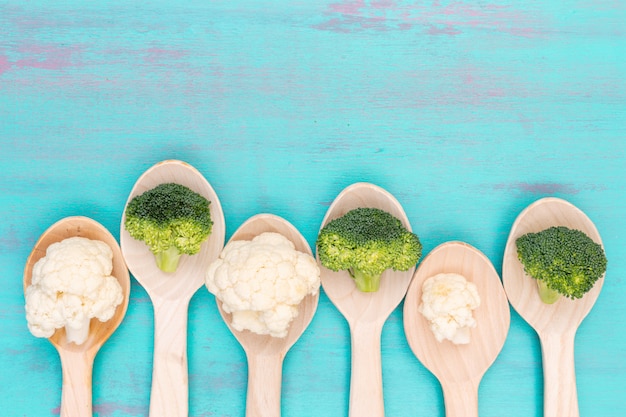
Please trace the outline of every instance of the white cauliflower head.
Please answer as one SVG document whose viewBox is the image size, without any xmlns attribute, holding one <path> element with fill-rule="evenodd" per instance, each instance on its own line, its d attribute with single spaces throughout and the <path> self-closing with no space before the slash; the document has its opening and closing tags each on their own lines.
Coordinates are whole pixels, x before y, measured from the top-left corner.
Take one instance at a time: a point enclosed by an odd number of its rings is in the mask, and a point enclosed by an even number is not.
<svg viewBox="0 0 626 417">
<path fill-rule="evenodd" d="M 447 339 L 456 344 L 467 344 L 470 340 L 470 329 L 477 325 L 472 313 L 480 304 L 480 298 L 475 284 L 467 281 L 462 275 L 454 273 L 441 273 L 425 280 L 422 289 L 422 302 L 418 309 L 430 323 L 431 329 L 439 342 Z"/>
<path fill-rule="evenodd" d="M 87 339 L 90 319 L 94 317 L 103 322 L 107 321 L 114 315 L 116 307 L 123 302 L 123 291 L 117 279 L 112 275 L 112 250 L 105 242 L 80 237 L 72 237 L 49 245 L 44 257 L 37 261 L 33 267 L 31 284 L 25 291 L 26 306 L 25 306 L 28 328 L 35 337 L 51 337 L 58 328 L 66 327 L 68 341 L 80 344 Z"/>
<path fill-rule="evenodd" d="M 291 321 L 298 315 L 298 305 L 309 294 L 316 294 L 320 285 L 320 271 L 313 257 L 309 254 L 297 251 L 291 241 L 279 233 L 267 232 L 257 236 L 250 241 L 232 241 L 227 244 L 218 258 L 210 264 L 206 276 L 206 285 L 209 291 L 221 301 L 223 310 L 232 314 L 232 327 L 239 331 L 248 330 L 258 334 L 268 334 L 275 337 L 286 337 Z"/>
</svg>

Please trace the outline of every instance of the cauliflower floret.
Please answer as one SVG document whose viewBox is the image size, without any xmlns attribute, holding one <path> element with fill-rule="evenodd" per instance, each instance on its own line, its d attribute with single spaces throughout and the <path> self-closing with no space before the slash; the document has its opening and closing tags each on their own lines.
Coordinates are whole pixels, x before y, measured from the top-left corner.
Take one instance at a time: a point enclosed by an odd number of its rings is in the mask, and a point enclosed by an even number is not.
<svg viewBox="0 0 626 417">
<path fill-rule="evenodd" d="M 282 338 L 286 336 L 290 324 L 298 314 L 298 305 L 309 294 L 316 294 L 320 285 L 320 269 L 311 255 L 297 251 L 291 241 L 279 233 L 265 232 L 248 241 L 232 241 L 227 244 L 218 258 L 209 265 L 206 276 L 206 288 L 222 302 L 223 311 L 232 314 L 232 327 L 239 331 L 248 330 L 259 334 Z"/>
<path fill-rule="evenodd" d="M 470 328 L 476 327 L 476 321 L 471 312 L 480 305 L 480 298 L 475 284 L 467 281 L 464 276 L 454 273 L 440 273 L 424 281 L 422 289 L 422 302 L 418 309 L 430 323 L 431 327 L 436 339 L 440 342 L 447 339 L 456 344 L 467 344 L 470 340 Z"/>
<path fill-rule="evenodd" d="M 105 242 L 79 237 L 72 237 L 52 244 L 48 248 L 45 256 L 36 262 L 32 271 L 31 285 L 25 290 L 25 308 L 29 331 L 36 337 L 51 337 L 58 328 L 66 327 L 68 341 L 81 344 L 85 341 L 88 335 L 90 319 L 94 317 L 103 322 L 112 318 L 118 305 L 123 302 L 123 291 L 117 279 L 112 275 L 112 250 Z"/>
</svg>

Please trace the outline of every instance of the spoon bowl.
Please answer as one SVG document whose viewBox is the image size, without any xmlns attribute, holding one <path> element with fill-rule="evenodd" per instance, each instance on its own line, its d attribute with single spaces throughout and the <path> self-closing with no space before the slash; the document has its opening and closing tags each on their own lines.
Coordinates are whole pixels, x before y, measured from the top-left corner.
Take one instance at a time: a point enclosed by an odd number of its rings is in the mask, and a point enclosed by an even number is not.
<svg viewBox="0 0 626 417">
<path fill-rule="evenodd" d="M 377 292 L 366 293 L 358 290 L 353 280 L 347 271 L 333 271 L 324 267 L 320 264 L 322 286 L 331 301 L 346 319 L 350 327 L 352 353 L 349 416 L 354 417 L 366 416 L 375 417 L 384 416 L 384 405 L 382 383 L 382 368 L 380 344 L 382 328 L 387 318 L 404 298 L 415 268 L 404 271 L 387 270 L 381 275 L 380 287 Z M 335 199 L 329 208 L 323 220 L 321 228 L 334 219 L 341 217 L 349 211 L 361 207 L 381 209 L 388 212 L 400 220 L 405 228 L 410 231 L 411 227 L 408 219 L 400 203 L 387 191 L 371 183 L 355 183 L 343 190 Z"/>
<path fill-rule="evenodd" d="M 200 252 L 194 255 L 183 255 L 175 272 L 166 274 L 157 267 L 154 256 L 145 243 L 132 238 L 124 226 L 125 220 L 125 209 L 121 219 L 120 241 L 121 249 L 131 273 L 147 292 L 153 304 L 155 325 L 153 370 L 150 403 L 150 417 L 188 417 L 187 325 L 188 307 L 192 297 L 204 283 L 204 276 L 209 264 L 218 256 L 224 246 L 225 226 L 224 217 L 219 199 L 211 186 L 198 170 L 186 163 L 176 160 L 166 160 L 151 167 L 138 179 L 130 193 L 126 204 L 135 197 L 163 183 L 177 183 L 185 186 L 210 200 L 210 212 L 213 223 L 211 233 L 208 238 L 201 246 Z"/>
<path fill-rule="evenodd" d="M 598 297 L 604 281 L 603 277 L 596 282 L 593 288 L 580 299 L 574 300 L 562 297 L 553 304 L 546 304 L 541 301 L 537 289 L 536 280 L 525 274 L 523 266 L 517 256 L 516 239 L 526 233 L 537 232 L 553 226 L 564 226 L 582 231 L 598 244 L 603 243 L 594 224 L 582 211 L 567 201 L 552 197 L 547 197 L 534 202 L 521 212 L 515 221 L 510 232 L 505 249 L 503 263 L 503 282 L 506 293 L 511 304 L 520 315 L 538 334 L 542 348 L 544 379 L 544 416 L 549 417 L 575 417 L 579 415 L 576 389 L 574 363 L 574 341 L 577 328 L 590 311 Z"/>
<path fill-rule="evenodd" d="M 67 341 L 65 328 L 59 329 L 48 339 L 57 350 L 61 359 L 63 378 L 62 384 L 61 417 L 84 417 L 92 415 L 92 370 L 95 357 L 100 348 L 119 326 L 124 317 L 128 306 L 130 291 L 130 277 L 118 244 L 116 240 L 105 227 L 90 218 L 79 216 L 64 218 L 55 223 L 44 232 L 36 243 L 27 260 L 24 272 L 24 291 L 31 285 L 33 268 L 36 262 L 45 256 L 47 248 L 52 244 L 71 237 L 81 237 L 105 242 L 113 251 L 113 266 L 112 275 L 118 279 L 124 295 L 123 302 L 117 308 L 112 318 L 104 323 L 95 318 L 90 321 L 90 327 L 88 337 L 85 342 L 79 345 Z"/>
<path fill-rule="evenodd" d="M 248 385 L 246 407 L 246 417 L 280 416 L 280 401 L 282 374 L 282 363 L 287 352 L 303 333 L 310 323 L 317 308 L 319 297 L 319 291 L 314 295 L 308 294 L 299 305 L 299 313 L 290 324 L 286 337 L 282 338 L 273 337 L 269 335 L 260 335 L 247 330 L 239 331 L 231 327 L 232 315 L 224 311 L 221 302 L 217 300 L 219 312 L 232 333 L 239 342 L 246 353 L 248 364 Z M 232 236 L 230 241 L 244 240 L 248 241 L 265 232 L 273 232 L 281 234 L 294 243 L 296 250 L 313 256 L 311 249 L 307 242 L 294 226 L 282 218 L 271 214 L 258 214 L 245 221 Z"/>
<path fill-rule="evenodd" d="M 469 417 L 478 415 L 478 387 L 483 375 L 496 359 L 504 344 L 510 324 L 510 312 L 508 302 L 499 277 L 492 264 L 482 252 L 468 244 L 461 242 L 448 242 L 438 246 L 424 259 L 415 273 L 404 302 L 404 325 L 406 337 L 412 350 L 421 363 L 437 377 L 443 387 L 446 416 Z M 439 273 L 457 273 L 476 285 L 482 303 L 473 313 L 478 326 L 471 329 L 471 338 L 468 344 L 457 345 L 446 340 L 438 343 L 430 327 L 429 321 L 418 311 L 422 296 L 422 287 L 425 280 Z"/>
</svg>

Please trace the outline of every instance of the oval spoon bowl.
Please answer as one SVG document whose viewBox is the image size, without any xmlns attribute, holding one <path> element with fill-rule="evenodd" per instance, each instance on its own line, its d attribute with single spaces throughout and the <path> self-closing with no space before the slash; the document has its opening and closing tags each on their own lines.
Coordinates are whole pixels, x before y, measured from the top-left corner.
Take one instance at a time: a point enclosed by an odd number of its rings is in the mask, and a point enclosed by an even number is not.
<svg viewBox="0 0 626 417">
<path fill-rule="evenodd" d="M 105 322 L 101 322 L 95 318 L 90 321 L 90 327 L 88 336 L 85 342 L 79 345 L 67 341 L 65 328 L 58 329 L 49 339 L 57 350 L 61 359 L 63 375 L 62 395 L 60 412 L 62 417 L 84 417 L 92 415 L 92 367 L 97 352 L 122 322 L 128 307 L 130 292 L 130 276 L 118 244 L 116 240 L 106 228 L 96 221 L 86 217 L 78 216 L 64 218 L 50 226 L 39 238 L 27 260 L 24 272 L 24 290 L 31 285 L 33 267 L 37 261 L 46 255 L 47 248 L 52 244 L 71 237 L 82 237 L 105 242 L 112 250 L 113 256 L 113 266 L 112 275 L 116 277 L 123 291 L 123 301 L 116 309 L 111 319 Z"/>
<path fill-rule="evenodd" d="M 127 310 L 130 292 L 130 276 L 117 242 L 110 232 L 99 223 L 87 217 L 74 216 L 61 219 L 48 228 L 40 237 L 27 260 L 24 273 L 24 290 L 32 283 L 32 270 L 35 263 L 46 255 L 47 248 L 52 244 L 71 237 L 82 237 L 105 242 L 113 251 L 113 266 L 112 275 L 117 278 L 121 286 L 124 296 L 122 304 L 118 306 L 112 318 L 106 322 L 101 322 L 96 319 L 91 319 L 89 335 L 86 341 L 80 345 L 67 342 L 64 329 L 59 329 L 48 339 L 56 348 L 73 351 L 89 351 L 95 353 L 113 333 L 121 323 Z"/>
<path fill-rule="evenodd" d="M 415 268 L 405 271 L 386 270 L 381 276 L 380 287 L 377 292 L 366 293 L 358 290 L 353 279 L 347 271 L 333 271 L 326 268 L 320 263 L 321 275 L 321 282 L 325 292 L 336 307 L 350 323 L 367 321 L 376 322 L 384 321 L 404 298 Z M 411 232 L 411 225 L 401 205 L 390 193 L 378 186 L 368 183 L 355 183 L 344 189 L 335 199 L 329 208 L 323 220 L 320 230 L 329 222 L 344 215 L 349 211 L 360 207 L 377 208 L 388 212 L 400 220 L 405 228 Z"/>
<path fill-rule="evenodd" d="M 210 212 L 213 223 L 209 237 L 201 246 L 200 252 L 191 256 L 183 255 L 177 269 L 174 273 L 165 273 L 156 266 L 154 256 L 145 243 L 132 238 L 124 226 L 126 217 L 124 208 L 122 215 L 120 233 L 120 245 L 131 273 L 152 297 L 160 297 L 170 299 L 189 298 L 204 284 L 204 272 L 208 266 L 219 254 L 223 248 L 225 235 L 225 224 L 223 211 L 218 197 L 213 188 L 198 170 L 183 161 L 175 160 L 167 160 L 156 164 L 144 172 L 136 182 L 128 197 L 126 205 L 135 197 L 163 183 L 177 183 L 185 186 L 204 197 L 210 201 Z"/>
<path fill-rule="evenodd" d="M 581 230 L 597 243 L 602 244 L 601 238 L 594 224 L 583 212 L 567 201 L 552 197 L 548 197 L 536 201 L 521 212 L 515 221 L 510 232 L 505 249 L 503 264 L 503 282 L 506 293 L 511 304 L 520 315 L 538 332 L 555 332 L 565 331 L 579 325 L 592 308 L 601 290 L 604 281 L 601 277 L 589 292 L 579 300 L 573 300 L 563 297 L 553 304 L 547 304 L 542 302 L 537 291 L 536 280 L 526 275 L 522 265 L 517 256 L 516 239 L 527 233 L 535 233 L 553 226 L 565 226 L 569 228 Z"/>
<path fill-rule="evenodd" d="M 301 336 L 310 323 L 317 309 L 319 295 L 319 291 L 315 294 L 306 296 L 299 305 L 299 312 L 290 325 L 287 335 L 283 338 L 278 338 L 267 335 L 260 335 L 247 330 L 239 331 L 231 327 L 232 315 L 222 310 L 222 303 L 216 299 L 219 311 L 227 326 L 245 351 L 248 362 L 248 388 L 246 406 L 246 417 L 280 416 L 280 403 L 283 359 L 290 348 Z M 271 214 L 259 214 L 252 217 L 242 224 L 232 236 L 230 241 L 249 240 L 265 232 L 273 232 L 281 234 L 294 243 L 296 250 L 312 255 L 312 251 L 306 240 L 293 225 L 282 218 Z"/>
<path fill-rule="evenodd" d="M 404 302 L 404 328 L 409 345 L 419 361 L 437 377 L 443 388 L 447 416 L 478 416 L 477 392 L 480 381 L 487 370 L 493 363 L 504 345 L 510 324 L 510 314 L 509 305 L 499 277 L 491 262 L 482 252 L 466 243 L 453 241 L 441 244 L 426 256 L 415 273 Z M 476 285 L 481 301 L 480 305 L 473 313 L 478 326 L 471 329 L 471 338 L 469 344 L 457 345 L 446 340 L 438 343 L 431 329 L 428 321 L 418 310 L 422 296 L 422 287 L 425 280 L 439 273 L 458 273 Z"/>
</svg>

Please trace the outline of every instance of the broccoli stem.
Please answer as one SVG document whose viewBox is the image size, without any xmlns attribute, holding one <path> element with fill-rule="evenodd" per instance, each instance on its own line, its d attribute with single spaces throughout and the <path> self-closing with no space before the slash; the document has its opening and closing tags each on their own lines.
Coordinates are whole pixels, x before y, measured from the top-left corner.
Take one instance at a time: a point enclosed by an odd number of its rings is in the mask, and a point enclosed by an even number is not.
<svg viewBox="0 0 626 417">
<path fill-rule="evenodd" d="M 365 292 L 374 292 L 378 291 L 380 283 L 380 279 L 382 274 L 374 275 L 366 274 L 359 270 L 354 269 L 351 274 L 355 281 L 357 287 L 360 291 Z"/>
<path fill-rule="evenodd" d="M 560 297 L 560 293 L 548 287 L 543 280 L 536 279 L 537 283 L 539 295 L 542 301 L 547 304 L 552 304 L 556 302 Z"/>
<path fill-rule="evenodd" d="M 158 268 L 165 272 L 170 273 L 175 272 L 178 266 L 179 261 L 182 254 L 176 247 L 173 246 L 168 249 L 161 252 L 155 253 L 155 257 Z"/>
</svg>

